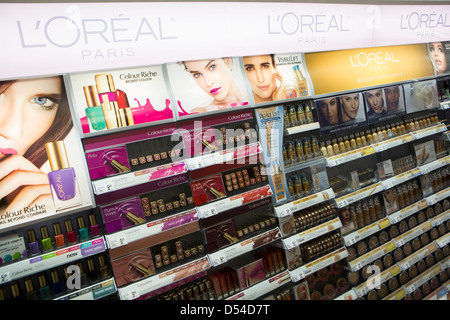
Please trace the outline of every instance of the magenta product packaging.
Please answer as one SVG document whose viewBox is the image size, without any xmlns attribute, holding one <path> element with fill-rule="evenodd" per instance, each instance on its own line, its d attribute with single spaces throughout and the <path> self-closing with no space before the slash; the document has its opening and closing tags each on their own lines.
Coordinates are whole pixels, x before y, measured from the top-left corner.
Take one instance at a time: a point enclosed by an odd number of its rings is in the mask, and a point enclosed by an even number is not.
<svg viewBox="0 0 450 320">
<path fill-rule="evenodd" d="M 121 173 L 130 171 L 130 167 L 128 159 L 127 151 L 125 146 L 118 146 L 120 147 L 115 147 L 89 152 L 86 153 L 86 159 L 90 177 L 92 181 L 93 180 Z"/>
<path fill-rule="evenodd" d="M 135 197 L 130 199 L 124 200 L 101 208 L 102 217 L 105 224 L 106 231 L 108 234 L 140 224 L 146 222 L 140 199 L 139 197 Z"/>
</svg>

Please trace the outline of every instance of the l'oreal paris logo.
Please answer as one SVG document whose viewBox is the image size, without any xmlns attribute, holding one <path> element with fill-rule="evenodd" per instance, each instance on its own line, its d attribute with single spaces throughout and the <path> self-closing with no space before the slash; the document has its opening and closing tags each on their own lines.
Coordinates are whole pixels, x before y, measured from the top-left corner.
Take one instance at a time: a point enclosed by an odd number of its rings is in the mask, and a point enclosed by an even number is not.
<svg viewBox="0 0 450 320">
<path fill-rule="evenodd" d="M 450 27 L 450 24 L 447 23 L 447 14 L 430 13 L 426 13 L 410 12 L 412 13 L 403 14 L 401 15 L 400 24 L 400 29 L 408 29 L 412 30 L 421 29 L 432 29 L 440 27 L 446 27 L 444 28 Z"/>
<path fill-rule="evenodd" d="M 287 12 L 283 14 L 271 15 L 267 15 L 268 27 L 268 34 L 283 34 L 290 35 L 306 33 L 317 33 L 340 32 L 346 32 L 350 31 L 347 22 L 348 18 L 341 14 L 297 14 L 293 12 Z"/>
<path fill-rule="evenodd" d="M 90 45 L 127 43 L 152 40 L 170 40 L 177 39 L 178 35 L 169 34 L 169 29 L 173 31 L 173 19 L 166 17 L 156 17 L 152 18 L 142 17 L 137 18 L 123 17 L 118 17 L 106 19 L 97 18 L 93 19 L 72 18 L 72 17 L 60 15 L 51 17 L 45 20 L 17 20 L 16 25 L 23 48 L 32 48 L 52 46 L 62 48 L 66 48 L 74 46 L 78 44 L 83 45 Z"/>
<path fill-rule="evenodd" d="M 365 67 L 374 64 L 378 65 L 382 64 L 391 63 L 396 63 L 401 61 L 396 59 L 393 52 L 389 51 L 384 52 L 380 51 L 375 53 L 373 52 L 369 53 L 363 52 L 353 55 L 349 56 L 352 67 Z"/>
</svg>

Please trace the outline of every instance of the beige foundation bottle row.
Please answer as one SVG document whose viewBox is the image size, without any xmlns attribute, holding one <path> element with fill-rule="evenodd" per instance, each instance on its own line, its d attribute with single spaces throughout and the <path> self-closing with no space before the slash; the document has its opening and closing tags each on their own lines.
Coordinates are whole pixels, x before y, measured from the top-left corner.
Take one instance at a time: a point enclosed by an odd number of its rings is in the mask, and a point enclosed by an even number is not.
<svg viewBox="0 0 450 320">
<path fill-rule="evenodd" d="M 400 121 L 370 129 L 327 140 L 320 143 L 320 150 L 323 156 L 327 157 L 340 154 L 377 143 L 412 132 L 432 126 L 439 122 L 437 115 L 435 113 L 425 116 L 417 117 L 404 121 Z"/>
</svg>

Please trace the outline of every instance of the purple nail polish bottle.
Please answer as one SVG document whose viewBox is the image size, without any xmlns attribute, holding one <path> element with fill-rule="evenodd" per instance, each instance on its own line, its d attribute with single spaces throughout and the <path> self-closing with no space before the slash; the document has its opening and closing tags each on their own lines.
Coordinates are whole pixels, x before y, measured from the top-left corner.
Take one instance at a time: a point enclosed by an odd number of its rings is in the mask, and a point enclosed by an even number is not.
<svg viewBox="0 0 450 320">
<path fill-rule="evenodd" d="M 54 203 L 57 211 L 81 205 L 82 204 L 78 184 L 76 179 L 75 170 L 70 165 L 67 156 L 65 146 L 63 141 L 54 141 L 46 144 L 46 149 L 50 165 L 52 171 L 48 173 L 48 177 L 51 188 Z"/>
<path fill-rule="evenodd" d="M 27 231 L 28 239 L 28 245 L 30 252 L 31 255 L 35 255 L 40 253 L 39 248 L 34 229 L 30 229 Z"/>
</svg>

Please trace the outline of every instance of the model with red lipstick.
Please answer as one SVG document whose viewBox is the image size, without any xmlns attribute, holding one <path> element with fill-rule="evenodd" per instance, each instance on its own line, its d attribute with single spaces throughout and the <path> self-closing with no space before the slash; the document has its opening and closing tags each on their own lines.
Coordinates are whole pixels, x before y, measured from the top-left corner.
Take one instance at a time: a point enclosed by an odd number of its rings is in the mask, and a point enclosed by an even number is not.
<svg viewBox="0 0 450 320">
<path fill-rule="evenodd" d="M 63 140 L 70 131 L 73 125 L 66 95 L 64 88 L 62 76 L 0 82 L 0 109 L 2 113 L 0 120 L 0 208 L 9 212 L 20 210 L 37 202 L 45 204 L 47 209 L 54 207 L 47 174 L 40 169 L 48 159 L 45 149 L 45 144 L 52 141 Z"/>
<path fill-rule="evenodd" d="M 433 42 L 429 44 L 429 46 L 430 54 L 435 66 L 437 74 L 442 74 L 446 72 L 447 70 L 447 58 L 445 53 L 444 46 L 442 42 Z"/>
<path fill-rule="evenodd" d="M 210 59 L 190 61 L 184 61 L 182 62 L 185 67 L 185 69 L 193 78 L 198 86 L 206 93 L 210 96 L 212 101 L 208 105 L 195 107 L 189 111 L 192 113 L 197 113 L 223 109 L 246 105 L 248 104 L 248 97 L 246 92 L 237 85 L 232 73 L 232 66 L 233 62 L 231 57 L 226 57 L 224 58 Z"/>
<path fill-rule="evenodd" d="M 259 55 L 257 56 L 249 56 L 243 57 L 243 60 L 245 72 L 253 93 L 255 103 L 260 103 L 280 100 L 285 98 L 283 95 L 284 85 L 282 77 L 275 67 L 274 55 Z M 277 79 L 281 83 L 277 87 Z"/>
</svg>

